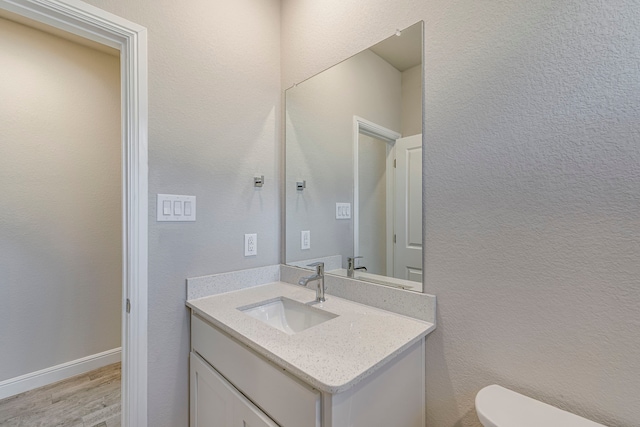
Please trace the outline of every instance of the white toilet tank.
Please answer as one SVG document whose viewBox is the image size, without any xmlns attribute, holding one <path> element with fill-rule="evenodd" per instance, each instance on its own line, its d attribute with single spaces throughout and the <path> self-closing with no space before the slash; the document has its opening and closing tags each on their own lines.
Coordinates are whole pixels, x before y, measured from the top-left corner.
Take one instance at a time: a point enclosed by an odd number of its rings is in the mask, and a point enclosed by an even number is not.
<svg viewBox="0 0 640 427">
<path fill-rule="evenodd" d="M 480 420 L 484 427 L 606 427 L 599 424 L 552 406 L 517 393 L 497 385 L 490 385 L 479 391 L 475 401 L 476 411 Z"/>
</svg>

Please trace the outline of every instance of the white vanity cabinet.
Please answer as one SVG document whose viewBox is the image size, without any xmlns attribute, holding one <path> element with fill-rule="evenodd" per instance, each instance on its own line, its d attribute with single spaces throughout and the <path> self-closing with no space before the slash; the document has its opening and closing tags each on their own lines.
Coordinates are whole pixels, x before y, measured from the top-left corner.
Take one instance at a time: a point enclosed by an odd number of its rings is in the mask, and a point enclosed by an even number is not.
<svg viewBox="0 0 640 427">
<path fill-rule="evenodd" d="M 277 427 L 277 424 L 247 399 L 234 387 L 204 361 L 195 353 L 191 353 L 190 362 L 190 374 L 192 402 L 191 407 L 191 427 L 225 426 L 234 427 Z"/>
<path fill-rule="evenodd" d="M 191 316 L 191 339 L 192 347 L 191 360 L 195 359 L 203 363 L 207 363 L 221 376 L 225 378 L 235 390 L 239 391 L 257 407 L 275 421 L 274 425 L 285 427 L 321 427 L 320 412 L 321 393 L 300 381 L 261 357 L 245 346 L 219 330 L 196 314 Z M 194 384 L 194 371 L 192 366 L 191 373 L 191 427 L 232 427 L 236 424 L 198 424 L 193 422 L 202 416 L 200 409 L 204 405 L 197 395 L 198 391 Z M 246 427 L 241 422 L 238 427 Z"/>
<path fill-rule="evenodd" d="M 269 426 L 292 427 L 425 427 L 425 405 L 424 338 L 415 343 L 373 373 L 342 392 L 332 393 L 309 385 L 220 330 L 194 311 L 191 317 L 191 356 L 190 401 L 191 427 L 256 427 Z M 322 364 L 323 351 L 319 347 L 317 357 Z"/>
</svg>

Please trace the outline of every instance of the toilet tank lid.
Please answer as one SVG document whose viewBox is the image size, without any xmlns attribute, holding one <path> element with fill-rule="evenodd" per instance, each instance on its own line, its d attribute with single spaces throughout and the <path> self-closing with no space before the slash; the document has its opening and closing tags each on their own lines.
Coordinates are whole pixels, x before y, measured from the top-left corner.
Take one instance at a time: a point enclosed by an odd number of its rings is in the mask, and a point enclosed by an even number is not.
<svg viewBox="0 0 640 427">
<path fill-rule="evenodd" d="M 480 420 L 485 427 L 538 427 L 542 426 L 549 427 L 606 427 L 602 425 L 578 416 L 555 407 L 533 399 L 497 385 L 490 385 L 479 391 L 475 399 L 476 411 Z"/>
</svg>

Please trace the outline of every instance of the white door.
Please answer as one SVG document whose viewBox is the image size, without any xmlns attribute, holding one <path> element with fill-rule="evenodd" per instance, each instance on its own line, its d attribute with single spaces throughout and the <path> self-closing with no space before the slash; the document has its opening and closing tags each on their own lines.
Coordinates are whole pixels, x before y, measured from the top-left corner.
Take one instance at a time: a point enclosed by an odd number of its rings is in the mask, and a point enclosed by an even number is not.
<svg viewBox="0 0 640 427">
<path fill-rule="evenodd" d="M 396 234 L 394 256 L 394 277 L 422 283 L 422 148 L 422 134 L 401 138 L 396 141 L 395 219 L 394 230 Z M 421 284 L 416 290 L 422 291 Z"/>
<path fill-rule="evenodd" d="M 279 427 L 273 421 L 241 394 L 224 378 L 192 352 L 190 356 L 190 395 L 190 427 Z"/>
</svg>

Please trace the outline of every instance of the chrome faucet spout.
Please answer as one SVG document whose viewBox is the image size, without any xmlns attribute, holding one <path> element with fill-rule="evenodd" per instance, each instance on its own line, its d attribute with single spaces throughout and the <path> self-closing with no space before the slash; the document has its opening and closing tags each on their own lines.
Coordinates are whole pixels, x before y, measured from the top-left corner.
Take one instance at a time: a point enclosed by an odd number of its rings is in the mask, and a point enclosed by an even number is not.
<svg viewBox="0 0 640 427">
<path fill-rule="evenodd" d="M 325 295 L 324 272 L 324 262 L 318 262 L 308 265 L 308 266 L 317 268 L 314 275 L 303 277 L 298 281 L 298 285 L 306 286 L 310 282 L 317 281 L 316 296 L 316 302 L 322 302 L 326 301 Z"/>
</svg>

